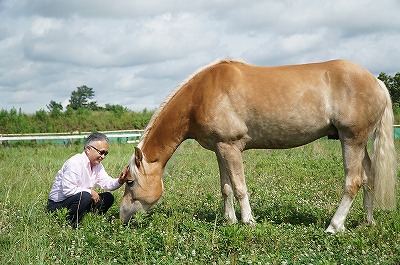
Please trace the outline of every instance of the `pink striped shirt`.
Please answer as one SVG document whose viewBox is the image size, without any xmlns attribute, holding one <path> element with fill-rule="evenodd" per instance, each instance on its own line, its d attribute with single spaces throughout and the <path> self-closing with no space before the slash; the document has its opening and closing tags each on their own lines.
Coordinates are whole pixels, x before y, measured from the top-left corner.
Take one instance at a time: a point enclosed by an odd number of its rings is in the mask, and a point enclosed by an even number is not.
<svg viewBox="0 0 400 265">
<path fill-rule="evenodd" d="M 118 178 L 113 178 L 107 174 L 102 164 L 95 165 L 92 170 L 88 156 L 84 153 L 74 155 L 66 161 L 62 167 L 58 172 L 53 184 L 48 198 L 56 202 L 60 202 L 73 195 L 83 191 L 90 193 L 96 185 L 105 190 L 114 190 L 122 186 L 118 182 Z"/>
</svg>

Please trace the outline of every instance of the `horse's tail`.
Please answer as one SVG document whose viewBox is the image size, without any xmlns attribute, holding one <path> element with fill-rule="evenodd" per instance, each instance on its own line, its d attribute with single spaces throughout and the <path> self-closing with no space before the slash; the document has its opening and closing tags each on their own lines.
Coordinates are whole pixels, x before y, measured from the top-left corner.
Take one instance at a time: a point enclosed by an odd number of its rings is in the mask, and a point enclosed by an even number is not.
<svg viewBox="0 0 400 265">
<path fill-rule="evenodd" d="M 377 208 L 385 210 L 392 210 L 396 208 L 397 198 L 396 199 L 397 189 L 397 165 L 396 152 L 394 144 L 393 121 L 393 113 L 390 95 L 385 85 L 382 81 L 378 80 L 381 87 L 384 91 L 386 98 L 386 106 L 382 117 L 378 125 L 374 135 L 372 163 L 372 171 L 374 182 L 373 190 L 374 202 Z"/>
</svg>

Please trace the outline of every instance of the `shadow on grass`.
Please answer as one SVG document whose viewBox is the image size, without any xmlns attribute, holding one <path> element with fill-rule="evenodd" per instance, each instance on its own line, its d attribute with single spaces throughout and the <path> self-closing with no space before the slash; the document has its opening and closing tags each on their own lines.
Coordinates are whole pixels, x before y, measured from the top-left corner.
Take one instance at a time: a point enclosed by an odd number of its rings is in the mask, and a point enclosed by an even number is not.
<svg viewBox="0 0 400 265">
<path fill-rule="evenodd" d="M 226 221 L 223 217 L 222 209 L 216 209 L 207 207 L 203 207 L 196 209 L 191 209 L 187 207 L 169 208 L 158 207 L 146 213 L 139 213 L 132 218 L 129 223 L 125 225 L 131 229 L 145 229 L 151 227 L 154 223 L 172 222 L 184 227 L 193 221 L 193 226 L 197 226 L 196 222 L 201 222 L 220 227 L 228 225 Z M 332 215 L 324 211 L 319 213 L 312 207 L 307 211 L 303 209 L 299 210 L 294 205 L 290 204 L 280 205 L 275 204 L 267 207 L 254 207 L 253 213 L 256 219 L 257 223 L 269 222 L 275 225 L 288 224 L 295 226 L 316 226 L 323 230 L 328 227 Z M 354 216 L 349 216 L 345 223 L 346 229 L 351 230 L 356 229 L 361 226 L 365 225 L 365 218 L 361 213 Z M 110 222 L 119 218 L 119 212 L 113 212 L 110 216 Z M 240 216 L 240 211 L 236 210 L 236 215 L 238 218 L 238 224 L 241 225 Z"/>
<path fill-rule="evenodd" d="M 317 208 L 309 207 L 309 211 L 296 209 L 296 207 L 291 204 L 286 204 L 284 205 L 272 205 L 269 207 L 261 209 L 254 209 L 255 216 L 262 220 L 267 220 L 276 224 L 281 224 L 304 225 L 304 226 L 315 225 L 324 229 L 330 225 L 330 221 L 333 216 L 326 211 L 317 212 Z M 353 212 L 353 216 L 349 215 L 345 223 L 346 229 L 354 229 L 364 224 L 364 218 L 362 214 L 356 214 L 355 216 Z"/>
<path fill-rule="evenodd" d="M 271 205 L 270 207 L 262 208 L 263 209 L 258 208 L 253 210 L 254 213 L 257 218 L 267 220 L 277 224 L 288 223 L 294 225 L 305 225 L 307 226 L 313 224 L 320 224 L 318 217 L 314 213 L 310 212 L 299 211 L 297 208 L 290 204 L 284 205 Z"/>
<path fill-rule="evenodd" d="M 191 209 L 187 207 L 169 208 L 159 206 L 154 209 L 146 213 L 137 213 L 130 221 L 127 225 L 132 228 L 146 228 L 156 219 L 160 222 L 160 218 L 165 220 L 173 219 L 177 222 L 183 222 L 193 220 L 218 225 L 216 226 L 226 225 L 226 222 L 223 217 L 222 209 L 216 209 L 208 207 L 203 207 L 196 209 Z M 280 224 L 289 224 L 299 226 L 307 226 L 314 225 L 322 228 L 323 229 L 328 226 L 332 216 L 326 212 L 317 212 L 316 208 L 309 208 L 309 212 L 301 208 L 300 210 L 291 204 L 276 204 L 266 207 L 253 207 L 253 213 L 258 223 L 266 221 L 279 225 Z M 350 218 L 346 221 L 346 228 L 353 229 L 363 224 L 364 220 L 363 216 L 358 215 Z M 119 213 L 115 212 L 112 217 L 115 219 L 119 219 Z M 236 210 L 236 214 L 240 225 L 240 211 Z"/>
<path fill-rule="evenodd" d="M 186 207 L 169 208 L 158 207 L 145 213 L 137 212 L 126 225 L 134 229 L 137 228 L 145 228 L 149 226 L 153 222 L 162 222 L 162 218 L 166 222 L 169 220 L 173 220 L 176 222 L 184 222 L 194 220 L 207 223 L 219 225 L 223 225 L 224 221 L 220 212 L 209 208 L 201 208 L 193 210 Z M 113 213 L 110 219 L 119 219 L 119 213 Z"/>
</svg>

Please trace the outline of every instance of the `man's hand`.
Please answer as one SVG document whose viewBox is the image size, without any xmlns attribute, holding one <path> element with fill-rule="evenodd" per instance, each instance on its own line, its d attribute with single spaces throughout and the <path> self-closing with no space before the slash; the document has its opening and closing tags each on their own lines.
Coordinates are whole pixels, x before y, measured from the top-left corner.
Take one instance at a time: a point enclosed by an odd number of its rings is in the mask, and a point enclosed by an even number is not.
<svg viewBox="0 0 400 265">
<path fill-rule="evenodd" d="M 95 205 L 96 204 L 99 202 L 100 198 L 99 194 L 95 191 L 93 190 L 91 190 L 91 197 Z"/>
<path fill-rule="evenodd" d="M 124 184 L 127 180 L 128 170 L 129 172 L 129 166 L 126 166 L 126 167 L 121 173 L 119 177 L 118 182 L 120 185 Z"/>
</svg>

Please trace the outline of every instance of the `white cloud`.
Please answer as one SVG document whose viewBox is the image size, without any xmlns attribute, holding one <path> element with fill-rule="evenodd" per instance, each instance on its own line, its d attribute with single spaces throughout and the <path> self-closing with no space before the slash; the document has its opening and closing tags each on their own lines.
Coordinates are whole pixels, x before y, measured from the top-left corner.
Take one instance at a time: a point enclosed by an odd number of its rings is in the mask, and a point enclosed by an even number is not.
<svg viewBox="0 0 400 265">
<path fill-rule="evenodd" d="M 82 85 L 93 87 L 96 94 L 94 99 L 100 104 L 121 104 L 135 110 L 155 108 L 183 80 L 199 68 L 219 58 L 230 56 L 256 64 L 273 65 L 312 62 L 340 58 L 352 60 L 364 66 L 375 74 L 383 71 L 389 74 L 399 73 L 400 49 L 398 45 L 400 38 L 400 2 L 396 0 L 384 0 L 380 1 L 364 0 L 347 1 L 275 0 L 266 1 L 222 0 L 215 1 L 201 0 L 193 2 L 182 0 L 163 1 L 159 0 L 139 1 L 116 0 L 111 2 L 104 0 L 71 1 L 51 0 L 2 0 L 0 4 L 0 82 L 0 108 L 20 108 L 27 113 L 45 109 L 50 100 L 66 103 L 72 91 Z"/>
</svg>

